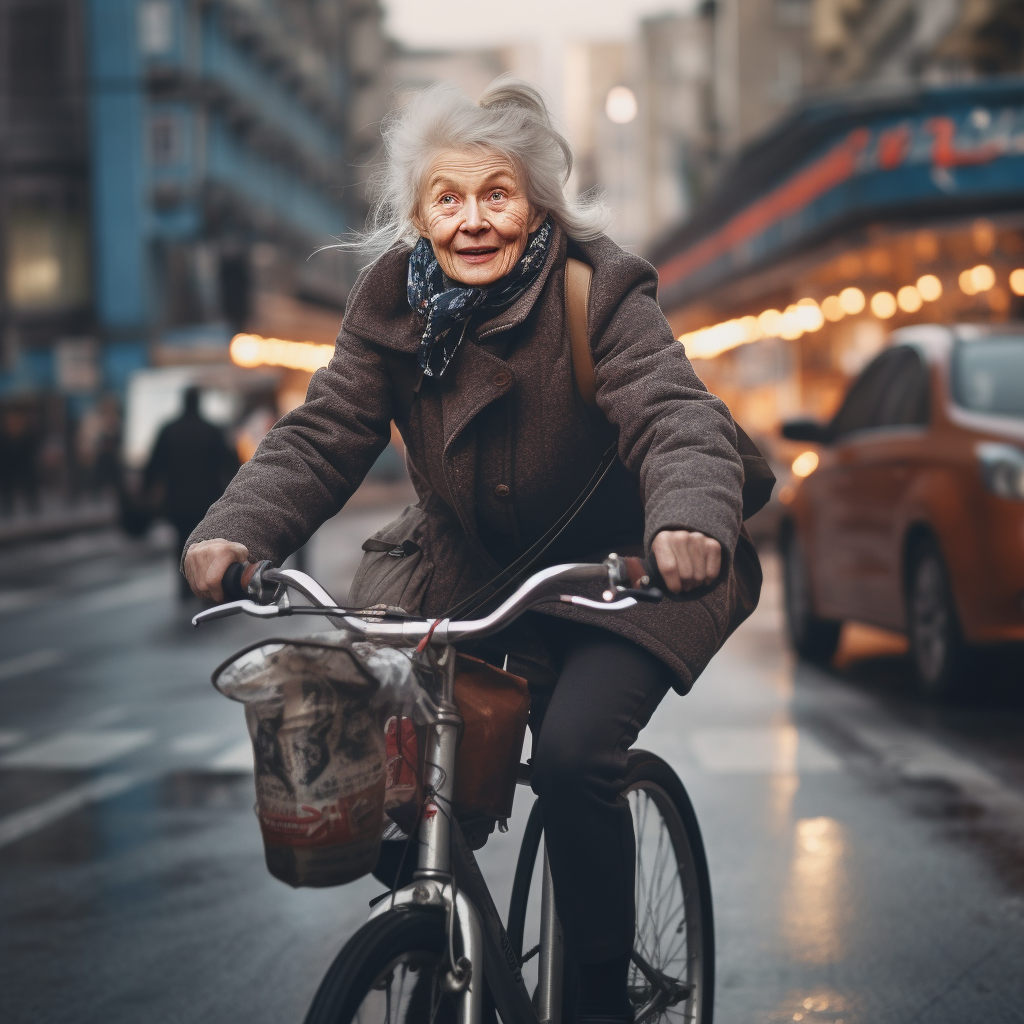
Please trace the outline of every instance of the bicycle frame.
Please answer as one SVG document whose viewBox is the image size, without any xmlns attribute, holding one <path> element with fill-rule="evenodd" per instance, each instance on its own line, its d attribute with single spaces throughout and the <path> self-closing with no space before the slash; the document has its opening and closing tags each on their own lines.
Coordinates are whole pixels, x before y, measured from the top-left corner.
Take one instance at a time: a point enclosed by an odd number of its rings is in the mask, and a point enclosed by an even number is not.
<svg viewBox="0 0 1024 1024">
<path fill-rule="evenodd" d="M 476 861 L 449 809 L 454 791 L 456 746 L 462 721 L 453 701 L 456 649 L 447 645 L 437 663 L 442 677 L 438 719 L 429 731 L 425 763 L 432 776 L 434 798 L 424 809 L 418 832 L 419 852 L 414 881 L 377 905 L 370 914 L 370 920 L 401 907 L 417 907 L 446 913 L 450 928 L 458 931 L 463 956 L 445 978 L 445 987 L 461 995 L 458 1024 L 479 1024 L 482 1012 L 483 978 L 486 974 L 498 1013 L 506 1024 L 561 1024 L 563 943 L 554 904 L 553 887 L 546 857 L 544 861 L 538 990 L 536 1011 L 522 976 L 521 966 Z"/>
<path fill-rule="evenodd" d="M 457 928 L 463 953 L 445 975 L 445 990 L 460 995 L 459 1024 L 480 1024 L 485 974 L 503 1024 L 561 1024 L 563 960 L 562 934 L 555 906 L 553 885 L 545 852 L 541 898 L 541 922 L 536 1009 L 523 979 L 521 965 L 475 859 L 452 813 L 457 743 L 462 720 L 454 701 L 457 641 L 490 635 L 542 600 L 553 600 L 610 613 L 634 607 L 639 599 L 660 599 L 660 592 L 628 590 L 621 558 L 612 554 L 603 564 L 578 563 L 555 566 L 536 573 L 494 611 L 479 620 L 371 621 L 336 606 L 334 600 L 312 577 L 295 570 L 268 570 L 255 584 L 261 594 L 264 579 L 272 586 L 283 585 L 303 594 L 338 626 L 364 638 L 400 647 L 412 647 L 421 642 L 442 650 L 436 662 L 440 676 L 437 718 L 428 729 L 425 757 L 431 800 L 424 808 L 418 828 L 418 859 L 413 882 L 376 905 L 369 919 L 404 908 L 416 907 L 446 913 L 451 936 Z M 292 613 L 284 596 L 272 605 L 250 600 L 233 601 L 203 611 L 193 618 L 193 625 L 239 613 L 266 618 Z M 602 602 L 574 595 L 544 596 L 553 583 L 593 581 L 607 580 Z"/>
</svg>

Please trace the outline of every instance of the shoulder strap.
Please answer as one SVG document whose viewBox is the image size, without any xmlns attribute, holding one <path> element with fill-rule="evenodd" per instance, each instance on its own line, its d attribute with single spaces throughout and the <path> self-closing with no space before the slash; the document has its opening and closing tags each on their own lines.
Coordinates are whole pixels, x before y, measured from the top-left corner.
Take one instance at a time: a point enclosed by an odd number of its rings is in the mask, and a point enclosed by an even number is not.
<svg viewBox="0 0 1024 1024">
<path fill-rule="evenodd" d="M 568 258 L 565 267 L 565 307 L 575 379 L 583 402 L 593 412 L 598 411 L 593 357 L 589 341 L 588 320 L 589 297 L 593 270 L 589 265 L 573 258 Z"/>
</svg>

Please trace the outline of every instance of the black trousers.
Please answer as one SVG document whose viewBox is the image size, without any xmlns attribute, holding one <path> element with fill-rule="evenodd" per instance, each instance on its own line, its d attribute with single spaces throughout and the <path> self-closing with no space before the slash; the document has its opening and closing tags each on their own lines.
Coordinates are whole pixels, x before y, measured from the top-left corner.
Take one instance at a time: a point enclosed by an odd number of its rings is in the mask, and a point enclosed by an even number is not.
<svg viewBox="0 0 1024 1024">
<path fill-rule="evenodd" d="M 567 952 L 578 964 L 599 963 L 631 952 L 635 926 L 634 888 L 635 841 L 629 805 L 621 794 L 628 751 L 672 684 L 672 675 L 662 662 L 635 644 L 600 629 L 535 615 L 525 616 L 538 659 L 510 661 L 509 668 L 530 680 L 533 787 L 539 798 L 556 900 Z M 390 887 L 403 864 L 399 885 L 411 880 L 416 851 L 403 856 L 404 842 L 385 842 L 374 875 Z M 501 633 L 486 648 L 473 651 L 499 663 Z"/>
<path fill-rule="evenodd" d="M 561 663 L 554 686 L 531 683 L 531 730 L 533 734 L 533 788 L 539 797 L 556 902 L 568 954 L 579 963 L 597 963 L 630 953 L 635 925 L 634 887 L 635 839 L 628 803 L 622 795 L 627 753 L 671 686 L 672 675 L 662 662 L 636 644 L 597 628 L 548 620 L 542 627 Z"/>
</svg>

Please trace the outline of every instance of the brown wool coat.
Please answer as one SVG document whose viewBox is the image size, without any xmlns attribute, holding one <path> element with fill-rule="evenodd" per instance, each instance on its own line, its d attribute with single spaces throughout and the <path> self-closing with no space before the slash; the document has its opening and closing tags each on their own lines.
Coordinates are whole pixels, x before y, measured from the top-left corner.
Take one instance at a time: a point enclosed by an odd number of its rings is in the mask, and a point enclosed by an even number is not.
<svg viewBox="0 0 1024 1024">
<path fill-rule="evenodd" d="M 365 554 L 349 600 L 364 605 L 383 599 L 424 615 L 440 615 L 481 586 L 551 525 L 584 488 L 612 437 L 621 460 L 544 562 L 592 559 L 611 551 L 642 554 L 663 529 L 694 529 L 720 541 L 727 563 L 716 586 L 612 616 L 553 604 L 547 613 L 603 626 L 645 647 L 672 668 L 684 693 L 731 632 L 757 603 L 762 578 L 756 554 L 741 527 L 742 463 L 737 453 L 735 428 L 728 410 L 698 379 L 657 304 L 655 268 L 605 238 L 577 244 L 556 230 L 545 266 L 527 292 L 501 315 L 471 328 L 444 378 L 425 380 L 409 406 L 414 369 L 423 324 L 406 303 L 407 249 L 394 248 L 362 272 L 352 291 L 331 364 L 313 376 L 305 403 L 277 423 L 188 541 L 220 537 L 244 543 L 252 558 L 280 562 L 344 505 L 388 442 L 390 420 L 395 420 L 407 445 L 407 463 L 420 500 L 378 536 L 391 544 L 414 539 L 423 553 L 405 561 L 377 551 Z M 565 318 L 564 265 L 569 250 L 594 268 L 588 322 L 600 408 L 608 422 L 595 423 L 576 390 Z"/>
</svg>

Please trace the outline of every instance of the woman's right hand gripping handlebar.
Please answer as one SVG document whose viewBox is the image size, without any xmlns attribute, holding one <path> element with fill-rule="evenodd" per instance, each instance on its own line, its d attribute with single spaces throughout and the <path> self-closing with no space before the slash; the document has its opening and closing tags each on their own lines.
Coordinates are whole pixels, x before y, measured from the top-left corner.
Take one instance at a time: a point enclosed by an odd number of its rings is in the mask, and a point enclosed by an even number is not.
<svg viewBox="0 0 1024 1024">
<path fill-rule="evenodd" d="M 240 543 L 218 538 L 198 542 L 191 545 L 186 553 L 184 561 L 184 571 L 189 584 L 196 596 L 219 603 L 225 600 L 222 582 L 226 571 L 232 564 L 246 562 L 248 558 L 248 549 Z"/>
</svg>

